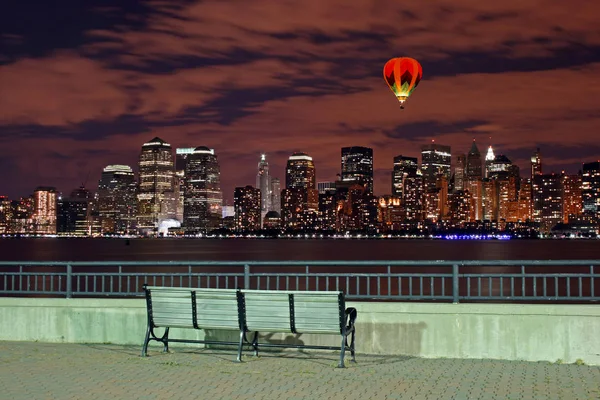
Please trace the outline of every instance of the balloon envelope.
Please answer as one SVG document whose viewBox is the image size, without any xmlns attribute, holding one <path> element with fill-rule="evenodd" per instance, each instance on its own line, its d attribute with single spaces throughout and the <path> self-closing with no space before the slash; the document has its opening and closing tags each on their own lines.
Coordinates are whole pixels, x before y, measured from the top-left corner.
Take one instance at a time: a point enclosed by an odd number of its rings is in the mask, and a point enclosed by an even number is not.
<svg viewBox="0 0 600 400">
<path fill-rule="evenodd" d="M 401 104 L 411 95 L 419 83 L 422 77 L 422 68 L 419 62 L 413 58 L 405 57 L 391 58 L 385 65 L 383 71 L 384 78 L 387 84 L 390 88 Z"/>
</svg>

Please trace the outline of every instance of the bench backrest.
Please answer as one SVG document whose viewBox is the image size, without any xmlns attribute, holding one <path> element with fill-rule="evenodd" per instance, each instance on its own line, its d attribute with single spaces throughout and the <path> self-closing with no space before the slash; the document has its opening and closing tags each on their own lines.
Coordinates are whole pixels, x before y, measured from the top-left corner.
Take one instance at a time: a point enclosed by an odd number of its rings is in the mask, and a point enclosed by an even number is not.
<svg viewBox="0 0 600 400">
<path fill-rule="evenodd" d="M 272 331 L 298 333 L 341 333 L 345 322 L 344 314 L 345 308 L 343 292 L 327 291 L 316 291 L 312 292 L 302 291 L 279 291 L 241 290 L 244 302 L 246 328 L 250 331 Z"/>
<path fill-rule="evenodd" d="M 234 289 L 209 289 L 187 288 L 176 288 L 145 286 L 148 305 L 148 311 L 154 327 L 170 327 L 216 329 L 227 329 L 236 330 L 240 329 L 238 310 L 238 291 Z"/>
</svg>

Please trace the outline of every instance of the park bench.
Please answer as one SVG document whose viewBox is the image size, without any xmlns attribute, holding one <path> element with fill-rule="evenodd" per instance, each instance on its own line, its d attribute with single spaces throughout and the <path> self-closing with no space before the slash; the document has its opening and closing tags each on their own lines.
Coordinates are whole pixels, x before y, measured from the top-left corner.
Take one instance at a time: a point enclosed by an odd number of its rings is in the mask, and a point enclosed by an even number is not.
<svg viewBox="0 0 600 400">
<path fill-rule="evenodd" d="M 340 350 L 340 359 L 338 367 L 344 367 L 345 350 L 349 350 L 355 362 L 355 330 L 354 325 L 357 313 L 354 308 L 345 309 L 345 300 L 343 292 L 335 291 L 283 291 L 157 287 L 144 285 L 147 306 L 148 322 L 146 334 L 142 350 L 142 356 L 146 356 L 149 342 L 153 340 L 163 343 L 163 351 L 168 351 L 168 342 L 178 342 L 229 345 L 238 345 L 237 361 L 241 363 L 243 345 L 250 345 L 257 356 L 260 347 L 298 348 Z M 292 343 L 258 342 L 259 333 L 324 334 L 341 335 L 341 346 L 326 346 Z M 169 337 L 169 328 L 181 328 L 211 330 L 226 330 L 239 332 L 239 341 L 178 339 Z M 164 334 L 160 337 L 155 334 L 154 328 L 165 328 Z M 251 341 L 246 338 L 249 332 L 255 333 Z M 347 336 L 351 336 L 349 345 Z"/>
</svg>

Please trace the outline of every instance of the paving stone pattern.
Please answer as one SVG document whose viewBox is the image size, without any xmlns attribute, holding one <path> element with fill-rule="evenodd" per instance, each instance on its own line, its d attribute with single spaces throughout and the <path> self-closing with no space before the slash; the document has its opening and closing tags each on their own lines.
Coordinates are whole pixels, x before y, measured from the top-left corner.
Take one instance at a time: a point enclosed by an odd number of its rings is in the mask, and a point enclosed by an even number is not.
<svg viewBox="0 0 600 400">
<path fill-rule="evenodd" d="M 249 351 L 241 364 L 235 362 L 235 350 L 213 350 L 190 347 L 172 347 L 170 353 L 161 353 L 161 346 L 151 346 L 148 358 L 140 357 L 141 346 L 121 346 L 106 344 L 56 344 L 25 342 L 0 342 L 0 399 L 145 399 L 275 399 L 279 400 L 322 399 L 408 399 L 412 400 L 469 399 L 529 399 L 533 400 L 554 399 L 576 400 L 600 399 L 600 367 L 595 366 L 489 360 L 435 359 L 357 354 L 357 363 L 348 362 L 346 369 L 336 369 L 338 354 L 334 352 L 264 352 L 257 359 Z"/>
</svg>

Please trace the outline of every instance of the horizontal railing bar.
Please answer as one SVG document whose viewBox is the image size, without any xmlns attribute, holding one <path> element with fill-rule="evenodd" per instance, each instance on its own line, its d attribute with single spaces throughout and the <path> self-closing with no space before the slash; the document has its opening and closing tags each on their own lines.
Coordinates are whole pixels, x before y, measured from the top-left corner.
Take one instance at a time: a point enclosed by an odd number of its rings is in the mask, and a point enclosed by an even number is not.
<svg viewBox="0 0 600 400">
<path fill-rule="evenodd" d="M 454 260 L 379 260 L 349 261 L 322 260 L 308 261 L 289 261 L 72 261 L 0 261 L 0 266 L 64 266 L 69 265 L 73 267 L 80 266 L 247 266 L 345 266 L 452 266 L 456 264 L 463 266 L 542 266 L 600 265 L 600 260 Z"/>
</svg>

